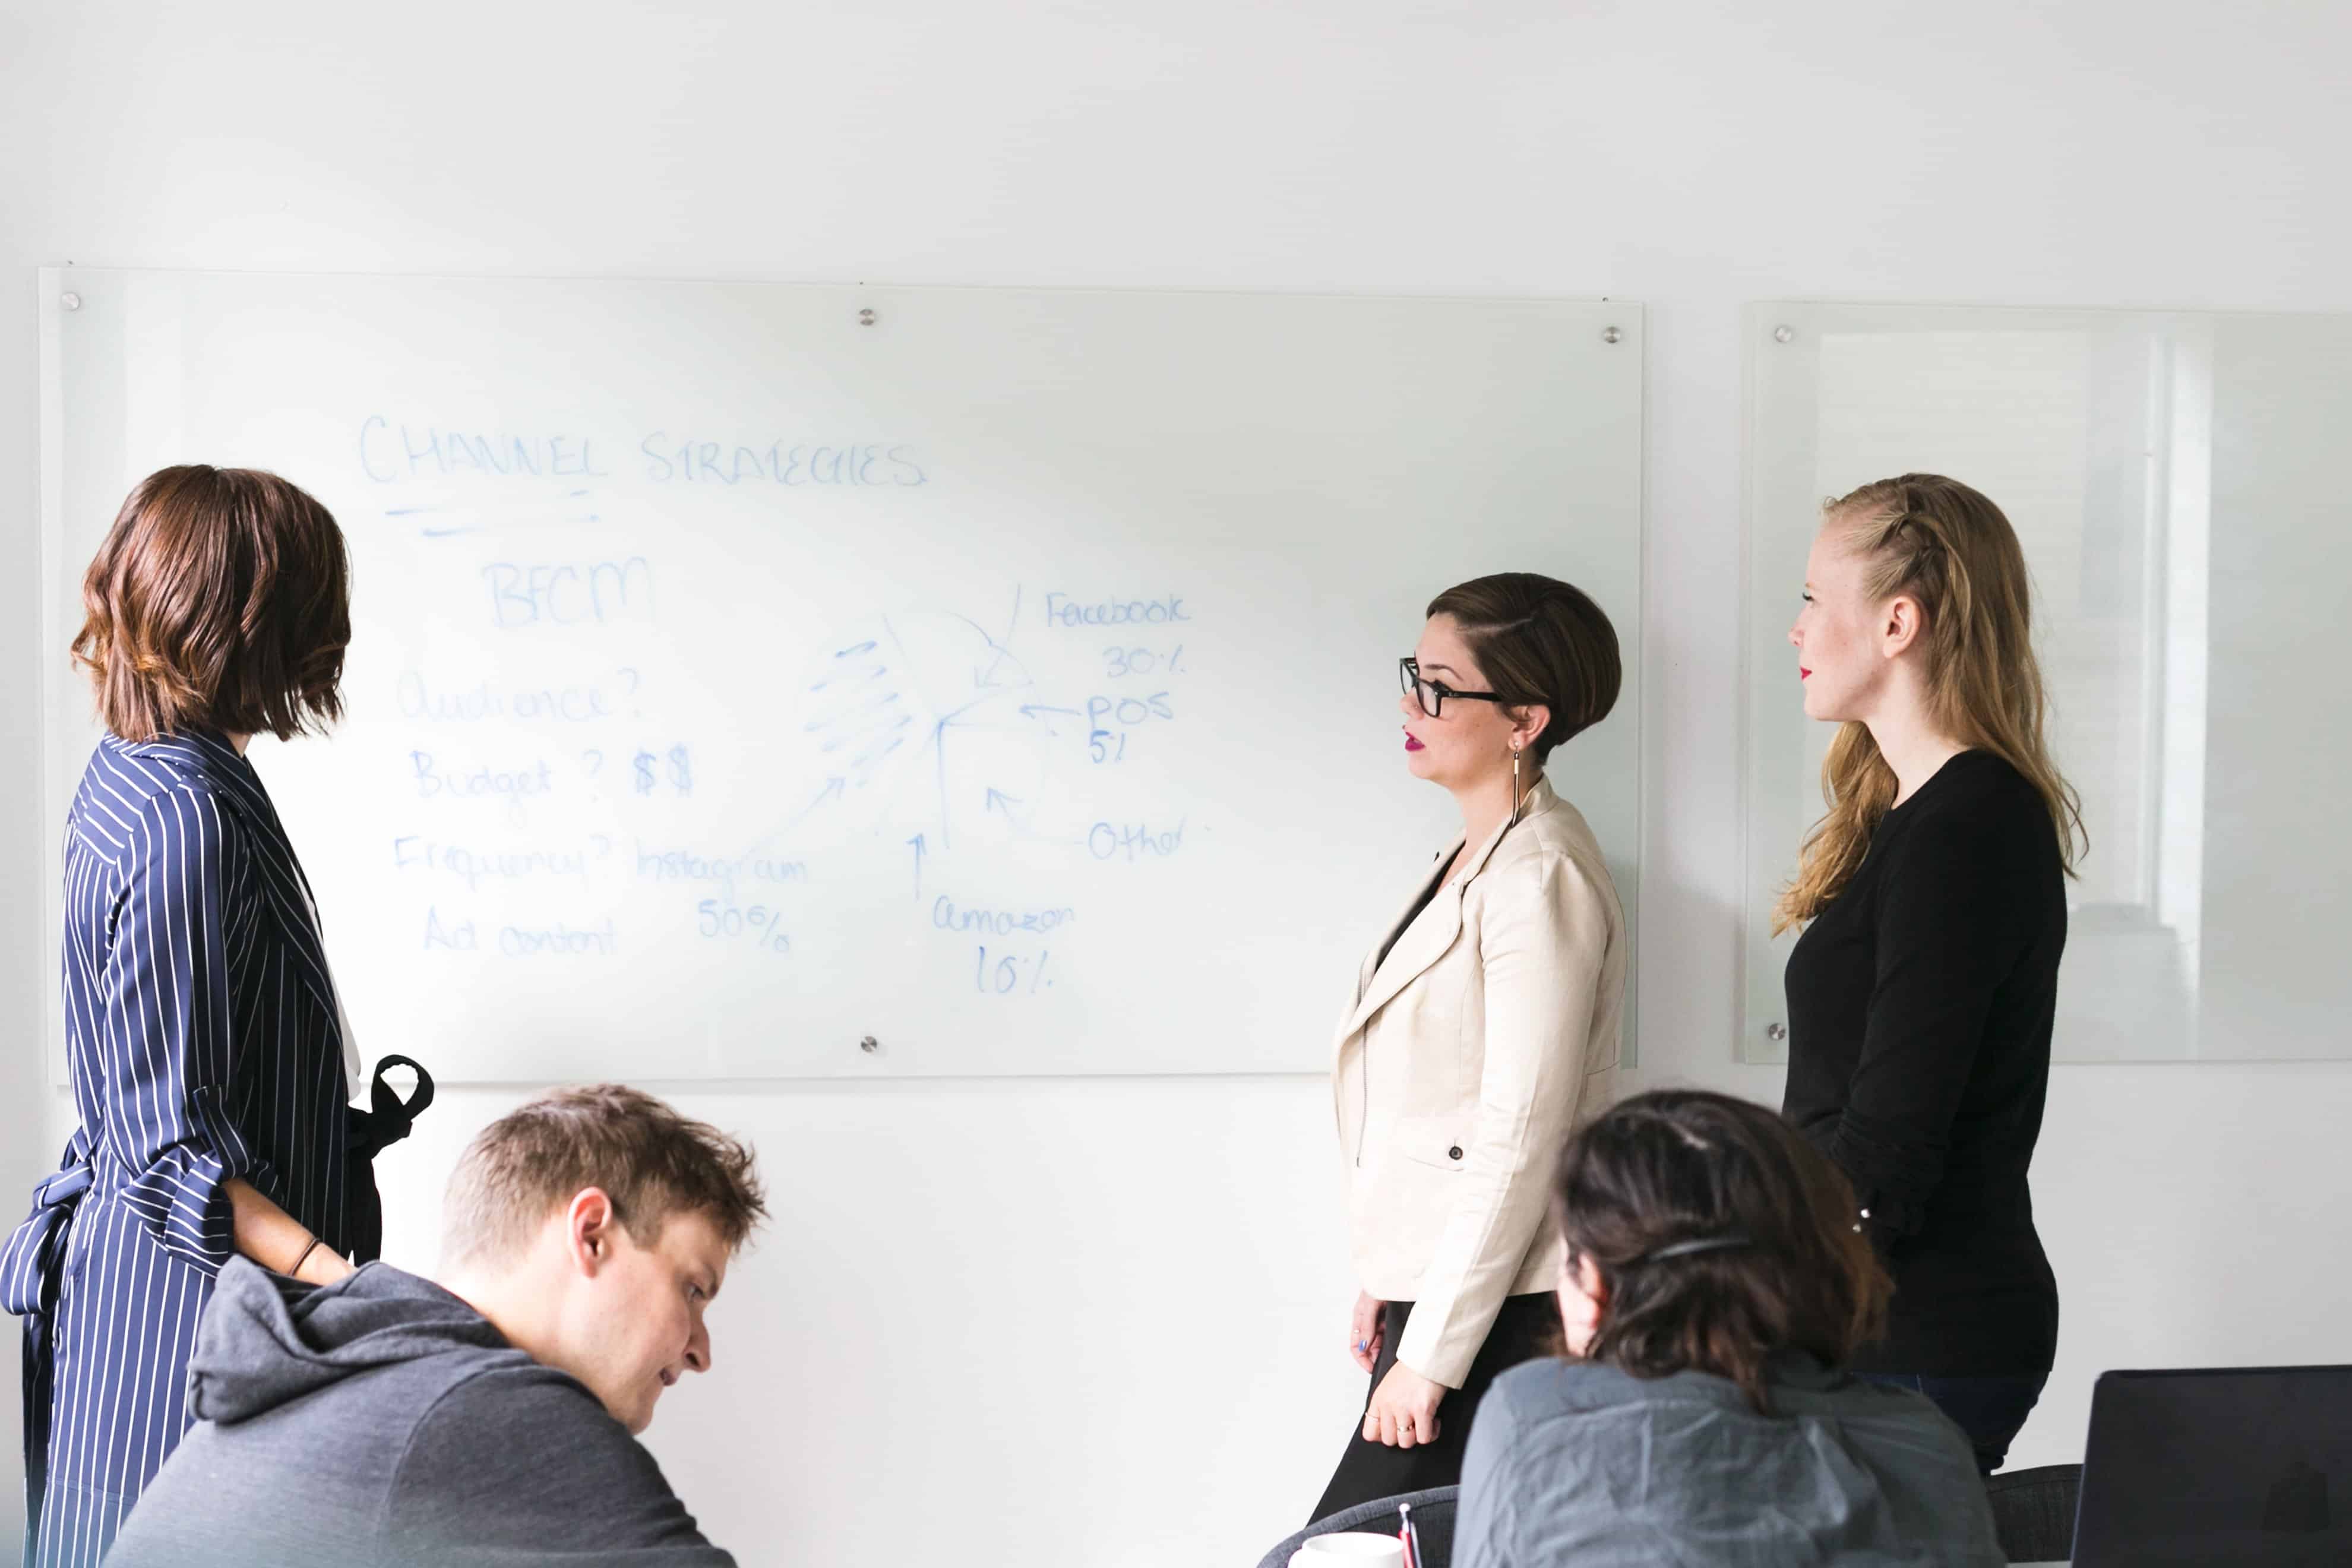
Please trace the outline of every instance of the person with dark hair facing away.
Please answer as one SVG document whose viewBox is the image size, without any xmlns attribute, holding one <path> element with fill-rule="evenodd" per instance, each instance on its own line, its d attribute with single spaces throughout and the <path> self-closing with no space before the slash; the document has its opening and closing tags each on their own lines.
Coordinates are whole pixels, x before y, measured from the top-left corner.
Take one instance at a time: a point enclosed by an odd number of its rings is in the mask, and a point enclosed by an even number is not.
<svg viewBox="0 0 2352 1568">
<path fill-rule="evenodd" d="M 1853 1217 L 1852 1190 L 1839 1171 L 1770 1110 L 1700 1090 L 1643 1094 L 1604 1113 L 1567 1142 L 1552 1185 L 1552 1215 L 1564 1258 L 1557 1285 L 1567 1354 L 1523 1364 L 1496 1380 L 1469 1441 L 1455 1541 L 1455 1568 L 1608 1568 L 1665 1563 L 1756 1568 L 1928 1564 L 1992 1568 L 2006 1562 L 1968 1439 L 1925 1395 L 1855 1377 L 1843 1369 L 1858 1346 L 1883 1327 L 1891 1284 Z"/>
<path fill-rule="evenodd" d="M 357 1045 L 333 982 L 308 881 L 246 745 L 257 733 L 287 740 L 338 719 L 349 621 L 345 541 L 329 511 L 292 483 L 269 473 L 189 465 L 159 470 L 132 489 L 82 581 L 86 616 L 71 652 L 91 677 L 104 729 L 68 811 L 64 841 L 63 1026 L 77 1123 L 57 1171 L 37 1184 L 31 1213 L 0 1247 L 0 1307 L 25 1317 L 26 1563 L 36 1568 L 96 1568 L 127 1512 L 188 1426 L 187 1364 L 216 1276 L 237 1257 L 322 1286 L 375 1255 L 382 1221 L 369 1160 L 430 1097 L 426 1076 L 404 1105 L 377 1076 L 370 1111 L 350 1106 L 362 1081 Z"/>
<path fill-rule="evenodd" d="M 200 1422 L 148 1488 L 107 1560 L 110 1568 L 286 1568 L 325 1562 L 358 1568 L 526 1568 L 595 1563 L 602 1568 L 729 1568 L 735 1559 L 707 1542 L 637 1437 L 666 1388 L 712 1363 L 706 1315 L 735 1253 L 767 1210 L 750 1147 L 640 1091 L 608 1084 L 555 1093 L 522 1106 L 481 1131 L 461 1158 L 447 1189 L 438 1284 L 377 1262 L 317 1290 L 232 1261 L 200 1332 L 189 1397 Z"/>
<path fill-rule="evenodd" d="M 1547 765 L 1559 746 L 1607 718 L 1621 689 L 1620 647 L 1607 614 L 1579 588 L 1543 575 L 1513 572 L 1465 582 L 1433 599 L 1413 655 L 1400 661 L 1404 762 L 1413 776 L 1446 789 L 1462 815 L 1462 834 L 1420 878 L 1414 897 L 1363 961 L 1339 1033 L 1333 1079 L 1336 1119 L 1348 1176 L 1350 1248 L 1360 1289 L 1348 1328 L 1348 1354 L 1370 1378 L 1364 1410 L 1312 1518 L 1365 1500 L 1455 1482 L 1479 1397 L 1497 1372 L 1542 1351 L 1557 1332 L 1555 1240 L 1543 1226 L 1544 1169 L 1562 1135 L 1610 1099 L 1618 1056 L 1628 951 L 1623 919 L 1604 855 L 1581 815 L 1554 787 Z"/>
</svg>

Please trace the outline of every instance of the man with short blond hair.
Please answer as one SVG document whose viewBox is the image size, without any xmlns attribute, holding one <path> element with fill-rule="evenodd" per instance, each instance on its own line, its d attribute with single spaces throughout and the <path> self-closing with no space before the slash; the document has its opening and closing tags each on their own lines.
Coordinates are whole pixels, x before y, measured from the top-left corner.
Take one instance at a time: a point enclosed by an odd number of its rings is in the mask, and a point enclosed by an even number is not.
<svg viewBox="0 0 2352 1568">
<path fill-rule="evenodd" d="M 557 1092 L 522 1106 L 486 1129 L 462 1155 L 447 1190 L 438 1284 L 374 1263 L 331 1287 L 312 1290 L 238 1259 L 224 1269 L 193 1361 L 189 1399 L 201 1422 L 159 1473 L 117 1540 L 109 1568 L 266 1568 L 328 1561 L 375 1568 L 516 1568 L 562 1562 L 659 1568 L 731 1568 L 734 1559 L 705 1540 L 636 1436 L 666 1388 L 711 1363 L 705 1311 L 766 1205 L 749 1147 L 634 1089 L 606 1085 Z"/>
</svg>

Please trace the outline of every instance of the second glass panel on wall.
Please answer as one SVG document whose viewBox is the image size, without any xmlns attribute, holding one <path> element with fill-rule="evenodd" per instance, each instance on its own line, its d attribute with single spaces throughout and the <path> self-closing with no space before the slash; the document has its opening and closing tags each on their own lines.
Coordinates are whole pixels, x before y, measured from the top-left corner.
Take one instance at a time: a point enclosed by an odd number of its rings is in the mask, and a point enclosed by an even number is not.
<svg viewBox="0 0 2352 1568">
<path fill-rule="evenodd" d="M 2331 684 L 2333 612 L 2352 552 L 2352 491 L 2325 471 L 2352 417 L 2352 319 L 1834 305 L 1762 305 L 1749 313 L 1748 875 L 1743 1058 L 1776 1061 L 1787 1052 L 1780 973 L 1794 936 L 1769 937 L 1769 908 L 1822 805 L 1819 766 L 1832 728 L 1804 720 L 1788 632 L 1822 500 L 1906 470 L 1946 472 L 1992 497 L 2015 525 L 2035 581 L 2036 641 L 2053 695 L 2052 740 L 2058 764 L 2081 792 L 2091 847 L 2070 889 L 2071 929 L 2053 1052 L 2062 1059 L 2284 1058 L 2352 1055 L 2341 1023 L 2352 1003 L 2352 836 L 2340 826 L 2335 781 L 2352 760 L 2352 701 Z"/>
</svg>

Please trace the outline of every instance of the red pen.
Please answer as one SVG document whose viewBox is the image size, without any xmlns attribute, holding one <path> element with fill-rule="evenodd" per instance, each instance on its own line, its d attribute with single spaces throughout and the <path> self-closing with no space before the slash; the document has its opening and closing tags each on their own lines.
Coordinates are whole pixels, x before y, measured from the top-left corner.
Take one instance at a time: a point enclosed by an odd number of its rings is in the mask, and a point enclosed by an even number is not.
<svg viewBox="0 0 2352 1568">
<path fill-rule="evenodd" d="M 1404 1549 L 1402 1568 L 1420 1568 L 1417 1533 L 1411 1519 L 1412 1504 L 1402 1502 L 1399 1506 L 1400 1522 L 1399 1537 Z"/>
</svg>

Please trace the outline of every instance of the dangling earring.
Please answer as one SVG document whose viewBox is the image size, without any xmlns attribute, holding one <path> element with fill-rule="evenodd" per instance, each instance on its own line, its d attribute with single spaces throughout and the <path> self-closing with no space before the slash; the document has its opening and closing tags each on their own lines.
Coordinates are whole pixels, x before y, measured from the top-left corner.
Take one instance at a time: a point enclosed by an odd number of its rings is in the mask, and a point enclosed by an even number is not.
<svg viewBox="0 0 2352 1568">
<path fill-rule="evenodd" d="M 1520 809 L 1523 803 L 1520 786 L 1521 746 L 1514 742 L 1511 753 L 1513 787 L 1513 803 L 1509 818 L 1509 826 L 1515 826 L 1519 817 Z"/>
</svg>

